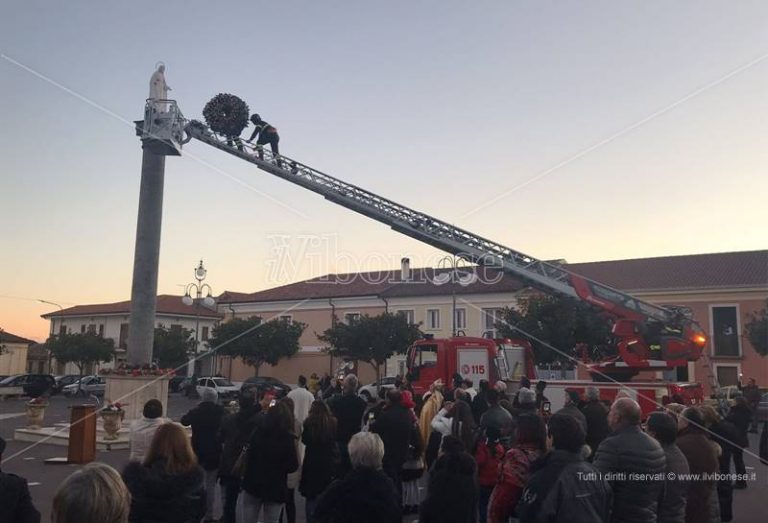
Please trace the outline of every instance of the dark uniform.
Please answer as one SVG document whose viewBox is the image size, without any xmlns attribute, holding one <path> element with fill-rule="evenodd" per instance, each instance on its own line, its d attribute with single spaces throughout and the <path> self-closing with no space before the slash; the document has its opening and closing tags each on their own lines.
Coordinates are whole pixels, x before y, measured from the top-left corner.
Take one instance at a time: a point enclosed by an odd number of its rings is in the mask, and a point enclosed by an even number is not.
<svg viewBox="0 0 768 523">
<path fill-rule="evenodd" d="M 250 120 L 254 124 L 255 128 L 251 136 L 248 141 L 252 142 L 258 133 L 258 138 L 257 145 L 261 146 L 269 144 L 272 152 L 275 156 L 279 155 L 279 150 L 278 146 L 279 140 L 279 135 L 276 128 L 261 119 L 258 114 L 252 115 Z M 259 148 L 259 158 L 263 160 L 263 151 Z"/>
</svg>

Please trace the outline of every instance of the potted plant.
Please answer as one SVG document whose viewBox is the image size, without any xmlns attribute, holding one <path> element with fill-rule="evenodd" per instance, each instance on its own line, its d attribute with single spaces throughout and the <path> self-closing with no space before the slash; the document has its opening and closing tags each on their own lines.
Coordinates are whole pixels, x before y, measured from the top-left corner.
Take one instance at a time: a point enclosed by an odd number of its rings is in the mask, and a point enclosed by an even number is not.
<svg viewBox="0 0 768 523">
<path fill-rule="evenodd" d="M 49 404 L 47 398 L 42 396 L 30 399 L 26 404 L 26 412 L 29 429 L 38 430 L 41 428 L 45 410 Z"/>
<path fill-rule="evenodd" d="M 104 440 L 114 440 L 118 439 L 118 434 L 121 428 L 121 424 L 125 414 L 122 403 L 118 402 L 113 403 L 108 400 L 106 405 L 99 411 L 101 417 L 103 421 L 103 425 L 105 433 Z"/>
</svg>

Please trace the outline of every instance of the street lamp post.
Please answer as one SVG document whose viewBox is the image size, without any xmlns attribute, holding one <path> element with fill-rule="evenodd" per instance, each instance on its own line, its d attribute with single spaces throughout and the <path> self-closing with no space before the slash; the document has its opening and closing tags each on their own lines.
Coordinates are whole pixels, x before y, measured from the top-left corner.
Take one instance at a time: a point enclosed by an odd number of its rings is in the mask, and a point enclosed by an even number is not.
<svg viewBox="0 0 768 523">
<path fill-rule="evenodd" d="M 207 271 L 204 267 L 202 259 L 194 271 L 195 282 L 190 283 L 185 286 L 185 293 L 181 302 L 188 306 L 195 305 L 196 315 L 195 336 L 194 353 L 188 364 L 187 375 L 193 376 L 198 355 L 199 341 L 200 303 L 202 302 L 206 307 L 211 307 L 216 303 L 212 295 L 212 288 L 207 283 L 203 283 L 207 275 Z M 192 298 L 192 292 L 196 294 Z M 203 299 L 204 291 L 206 294 Z"/>
<path fill-rule="evenodd" d="M 60 304 L 42 299 L 36 300 L 41 303 L 55 306 L 60 309 L 60 313 L 63 312 L 63 308 Z M 52 375 L 52 356 L 49 350 L 48 365 L 48 373 Z M 53 337 L 54 333 L 54 320 L 52 317 L 49 332 L 49 339 Z M 60 318 L 60 321 L 63 322 L 63 314 Z"/>
<path fill-rule="evenodd" d="M 455 284 L 457 283 L 463 287 L 469 286 L 476 281 L 477 277 L 475 273 L 471 272 L 466 275 L 462 275 L 461 269 L 471 269 L 471 267 L 464 258 L 455 256 L 446 256 L 438 261 L 437 270 L 450 269 L 450 271 L 437 273 L 433 278 L 433 283 L 437 285 L 442 285 L 451 282 L 452 309 L 452 336 L 456 336 L 457 332 L 456 319 L 456 291 Z"/>
</svg>

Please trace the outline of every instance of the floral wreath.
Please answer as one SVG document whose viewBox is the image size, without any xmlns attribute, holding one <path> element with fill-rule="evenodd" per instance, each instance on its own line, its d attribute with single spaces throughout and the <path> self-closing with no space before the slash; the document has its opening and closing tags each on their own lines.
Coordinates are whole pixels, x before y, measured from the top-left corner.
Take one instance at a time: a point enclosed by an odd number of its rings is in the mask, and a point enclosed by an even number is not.
<svg viewBox="0 0 768 523">
<path fill-rule="evenodd" d="M 203 115 L 206 122 L 212 131 L 225 136 L 230 137 L 239 136 L 248 124 L 249 118 L 249 107 L 243 100 L 234 95 L 226 93 L 220 93 L 211 99 L 205 106 L 203 110 Z"/>
</svg>

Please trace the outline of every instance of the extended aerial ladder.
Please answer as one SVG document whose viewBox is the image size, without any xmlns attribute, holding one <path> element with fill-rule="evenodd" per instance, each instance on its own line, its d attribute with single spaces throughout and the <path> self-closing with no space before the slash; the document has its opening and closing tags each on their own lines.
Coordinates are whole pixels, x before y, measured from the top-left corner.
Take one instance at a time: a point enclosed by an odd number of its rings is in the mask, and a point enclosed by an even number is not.
<svg viewBox="0 0 768 523">
<path fill-rule="evenodd" d="M 617 340 L 617 356 L 598 363 L 593 369 L 605 374 L 630 376 L 644 369 L 662 370 L 684 365 L 699 358 L 706 340 L 702 330 L 684 309 L 661 306 L 640 300 L 624 292 L 576 274 L 557 264 L 542 261 L 418 211 L 409 208 L 326 174 L 285 156 L 274 157 L 270 151 L 259 149 L 257 154 L 225 137 L 216 134 L 200 121 L 186 121 L 178 113 L 182 124 L 176 123 L 172 132 L 177 136 L 181 124 L 187 139 L 179 140 L 179 146 L 193 138 L 253 164 L 264 171 L 319 194 L 328 200 L 376 220 L 399 232 L 480 266 L 499 269 L 544 292 L 584 301 L 614 317 L 613 333 Z M 157 141 L 157 135 L 162 129 L 144 129 L 145 147 Z"/>
</svg>

